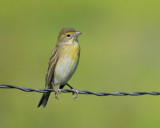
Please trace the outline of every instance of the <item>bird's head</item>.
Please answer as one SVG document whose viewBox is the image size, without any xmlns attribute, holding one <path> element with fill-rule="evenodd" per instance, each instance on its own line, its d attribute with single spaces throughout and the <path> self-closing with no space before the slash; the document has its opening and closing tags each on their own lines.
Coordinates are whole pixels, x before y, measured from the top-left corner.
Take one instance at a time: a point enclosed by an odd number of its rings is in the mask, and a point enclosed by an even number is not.
<svg viewBox="0 0 160 128">
<path fill-rule="evenodd" d="M 78 37 L 81 33 L 81 32 L 74 30 L 76 29 L 70 28 L 63 28 L 60 32 L 58 38 L 58 43 L 75 44 L 74 43 L 74 42 L 78 42 L 77 36 Z"/>
</svg>

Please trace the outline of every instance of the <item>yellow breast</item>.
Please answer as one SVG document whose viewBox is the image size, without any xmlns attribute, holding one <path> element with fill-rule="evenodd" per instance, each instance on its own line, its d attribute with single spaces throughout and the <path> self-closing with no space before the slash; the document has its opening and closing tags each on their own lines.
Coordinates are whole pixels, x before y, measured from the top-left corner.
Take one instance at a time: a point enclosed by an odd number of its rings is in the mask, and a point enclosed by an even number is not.
<svg viewBox="0 0 160 128">
<path fill-rule="evenodd" d="M 66 49 L 66 53 L 70 55 L 71 55 L 71 56 L 73 60 L 72 67 L 74 63 L 79 59 L 80 47 L 78 43 L 73 45 L 68 45 Z"/>
<path fill-rule="evenodd" d="M 61 84 L 65 84 L 72 76 L 76 69 L 78 65 L 80 52 L 80 48 L 78 44 L 78 43 L 76 44 L 72 44 L 74 45 L 68 44 L 70 45 L 64 45 L 65 47 L 61 53 L 55 69 L 54 76 L 54 84 L 56 85 Z"/>
</svg>

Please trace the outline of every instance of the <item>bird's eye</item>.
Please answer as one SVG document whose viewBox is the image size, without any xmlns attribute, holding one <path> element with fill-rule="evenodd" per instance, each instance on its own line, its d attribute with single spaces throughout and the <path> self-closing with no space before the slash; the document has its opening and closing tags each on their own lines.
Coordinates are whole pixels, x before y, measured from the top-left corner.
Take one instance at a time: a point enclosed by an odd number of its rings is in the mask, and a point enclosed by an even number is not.
<svg viewBox="0 0 160 128">
<path fill-rule="evenodd" d="M 71 37 L 71 34 L 67 34 L 67 37 Z"/>
</svg>

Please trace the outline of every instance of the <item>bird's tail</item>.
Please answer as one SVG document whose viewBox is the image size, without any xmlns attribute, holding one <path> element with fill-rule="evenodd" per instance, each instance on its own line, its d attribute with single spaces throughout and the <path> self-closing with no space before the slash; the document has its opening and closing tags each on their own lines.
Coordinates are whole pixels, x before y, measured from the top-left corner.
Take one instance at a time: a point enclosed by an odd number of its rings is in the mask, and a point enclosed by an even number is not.
<svg viewBox="0 0 160 128">
<path fill-rule="evenodd" d="M 48 93 L 44 93 L 41 98 L 40 103 L 39 101 L 38 107 L 42 106 L 41 105 L 45 108 L 47 104 L 49 97 L 51 92 L 46 92 Z"/>
</svg>

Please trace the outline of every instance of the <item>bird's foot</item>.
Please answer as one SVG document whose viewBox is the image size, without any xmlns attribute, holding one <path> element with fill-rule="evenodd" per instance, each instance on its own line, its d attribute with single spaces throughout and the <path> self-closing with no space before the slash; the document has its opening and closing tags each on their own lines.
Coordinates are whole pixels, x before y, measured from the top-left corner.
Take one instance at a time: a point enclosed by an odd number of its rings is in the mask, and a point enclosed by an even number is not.
<svg viewBox="0 0 160 128">
<path fill-rule="evenodd" d="M 58 94 L 62 93 L 61 92 L 61 90 L 57 88 L 54 88 L 55 92 L 55 98 L 58 99 Z"/>
<path fill-rule="evenodd" d="M 74 100 L 79 97 L 78 96 L 79 91 L 77 89 L 73 88 L 72 91 L 73 91 L 72 95 L 73 93 L 73 98 Z"/>
</svg>

